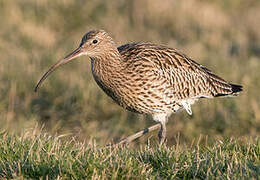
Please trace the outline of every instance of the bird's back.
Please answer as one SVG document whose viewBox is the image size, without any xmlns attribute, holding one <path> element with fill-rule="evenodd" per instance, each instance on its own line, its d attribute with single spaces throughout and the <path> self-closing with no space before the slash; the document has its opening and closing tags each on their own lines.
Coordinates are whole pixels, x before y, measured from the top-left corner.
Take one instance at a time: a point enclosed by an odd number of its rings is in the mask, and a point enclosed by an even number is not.
<svg viewBox="0 0 260 180">
<path fill-rule="evenodd" d="M 139 106 L 144 108 L 152 108 L 156 111 L 169 111 L 171 110 L 176 111 L 184 107 L 190 115 L 191 114 L 190 105 L 199 98 L 204 97 L 209 98 L 221 96 L 231 96 L 235 95 L 242 90 L 242 86 L 231 84 L 213 73 L 208 69 L 181 53 L 174 49 L 164 46 L 147 43 L 132 43 L 119 46 L 118 50 L 122 57 L 122 61 L 126 64 L 124 70 L 130 85 L 135 91 L 139 92 L 134 95 L 138 97 L 139 102 L 144 101 Z"/>
</svg>

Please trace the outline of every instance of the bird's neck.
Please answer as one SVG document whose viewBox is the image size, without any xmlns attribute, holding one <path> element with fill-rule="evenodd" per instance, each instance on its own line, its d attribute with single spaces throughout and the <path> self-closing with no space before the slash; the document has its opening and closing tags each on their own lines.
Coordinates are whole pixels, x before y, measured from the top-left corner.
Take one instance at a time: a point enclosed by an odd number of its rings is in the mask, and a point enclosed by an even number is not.
<svg viewBox="0 0 260 180">
<path fill-rule="evenodd" d="M 97 57 L 91 57 L 91 68 L 93 75 L 95 79 L 98 83 L 102 83 L 107 86 L 108 85 L 112 85 L 115 79 L 119 77 L 116 76 L 119 74 L 123 67 L 123 62 L 121 58 L 122 58 L 120 54 L 116 48 L 111 51 L 103 52 L 105 53 L 101 56 Z"/>
</svg>

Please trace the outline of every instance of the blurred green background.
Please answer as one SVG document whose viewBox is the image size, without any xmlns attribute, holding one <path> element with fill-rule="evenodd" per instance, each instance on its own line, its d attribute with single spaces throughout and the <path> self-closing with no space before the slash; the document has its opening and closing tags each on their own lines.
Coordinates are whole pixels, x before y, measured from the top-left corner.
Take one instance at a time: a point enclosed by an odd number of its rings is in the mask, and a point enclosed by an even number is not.
<svg viewBox="0 0 260 180">
<path fill-rule="evenodd" d="M 44 131 L 54 134 L 63 134 L 70 133 L 82 141 L 88 141 L 93 138 L 100 144 L 106 144 L 113 140 L 117 140 L 153 124 L 150 117 L 135 114 L 125 111 L 104 94 L 94 81 L 90 69 L 90 60 L 86 57 L 81 57 L 69 64 L 59 69 L 46 80 L 38 93 L 34 93 L 33 89 L 38 80 L 49 67 L 76 48 L 79 44 L 83 35 L 93 29 L 104 29 L 113 37 L 118 46 L 125 43 L 137 41 L 151 42 L 165 45 L 179 49 L 186 54 L 232 83 L 244 85 L 244 92 L 237 98 L 218 98 L 214 100 L 201 100 L 193 106 L 193 115 L 189 116 L 185 111 L 172 115 L 167 126 L 168 132 L 168 144 L 175 144 L 177 135 L 181 143 L 189 143 L 200 136 L 206 137 L 210 140 L 228 137 L 250 137 L 259 136 L 260 132 L 260 13 L 260 0 L 191 0 L 187 1 L 177 0 L 138 0 L 128 1 L 120 0 L 110 1 L 98 0 L 94 1 L 72 0 L 0 0 L 0 47 L 1 61 L 0 70 L 0 129 L 18 133 L 36 126 L 40 129 L 44 123 Z M 142 143 L 151 138 L 157 138 L 156 132 L 140 139 Z"/>
</svg>

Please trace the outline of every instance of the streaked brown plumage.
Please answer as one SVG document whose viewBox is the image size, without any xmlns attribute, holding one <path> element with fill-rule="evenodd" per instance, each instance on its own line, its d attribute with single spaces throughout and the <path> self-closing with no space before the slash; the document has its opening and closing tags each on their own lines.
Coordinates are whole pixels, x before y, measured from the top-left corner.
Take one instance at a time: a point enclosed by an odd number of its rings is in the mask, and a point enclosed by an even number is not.
<svg viewBox="0 0 260 180">
<path fill-rule="evenodd" d="M 209 70 L 183 54 L 174 49 L 165 46 L 148 43 L 132 43 L 123 45 L 117 48 L 111 37 L 104 30 L 95 30 L 89 32 L 83 37 L 80 45 L 76 50 L 53 66 L 44 75 L 37 85 L 35 91 L 42 82 L 53 71 L 61 65 L 66 63 L 79 56 L 86 55 L 90 57 L 92 73 L 96 82 L 104 91 L 110 97 L 121 106 L 133 112 L 149 114 L 153 116 L 153 119 L 161 124 L 161 129 L 158 135 L 161 142 L 165 142 L 166 132 L 166 122 L 171 114 L 180 110 L 184 109 L 191 115 L 191 105 L 201 97 L 210 98 L 221 96 L 233 96 L 238 94 L 242 90 L 242 86 L 231 84 L 214 74 Z"/>
</svg>

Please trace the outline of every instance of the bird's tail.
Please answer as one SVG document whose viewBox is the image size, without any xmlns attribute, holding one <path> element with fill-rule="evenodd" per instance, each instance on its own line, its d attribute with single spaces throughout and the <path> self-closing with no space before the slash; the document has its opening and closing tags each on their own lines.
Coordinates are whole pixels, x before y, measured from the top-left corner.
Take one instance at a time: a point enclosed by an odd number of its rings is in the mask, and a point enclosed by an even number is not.
<svg viewBox="0 0 260 180">
<path fill-rule="evenodd" d="M 237 94 L 242 91 L 243 91 L 243 87 L 240 85 L 230 84 L 232 89 L 232 94 Z"/>
<path fill-rule="evenodd" d="M 216 97 L 225 96 L 236 96 L 240 93 L 239 92 L 243 91 L 243 87 L 241 85 L 229 84 L 228 85 L 230 86 L 229 91 L 227 91 L 215 94 L 214 96 Z"/>
</svg>

